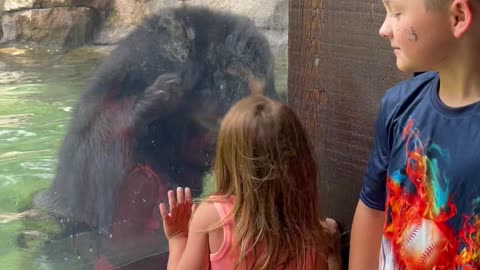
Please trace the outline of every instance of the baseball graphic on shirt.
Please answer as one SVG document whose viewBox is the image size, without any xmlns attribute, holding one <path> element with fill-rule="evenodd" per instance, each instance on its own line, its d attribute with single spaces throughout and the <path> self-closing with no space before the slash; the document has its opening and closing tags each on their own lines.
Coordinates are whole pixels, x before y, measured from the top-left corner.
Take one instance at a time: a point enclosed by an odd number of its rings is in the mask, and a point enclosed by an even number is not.
<svg viewBox="0 0 480 270">
<path fill-rule="evenodd" d="M 406 227 L 402 235 L 403 242 L 400 250 L 400 254 L 408 269 L 429 270 L 433 269 L 436 265 L 441 257 L 442 250 L 444 249 L 447 242 L 445 236 L 436 224 L 432 221 L 427 219 L 421 218 L 415 220 Z"/>
</svg>

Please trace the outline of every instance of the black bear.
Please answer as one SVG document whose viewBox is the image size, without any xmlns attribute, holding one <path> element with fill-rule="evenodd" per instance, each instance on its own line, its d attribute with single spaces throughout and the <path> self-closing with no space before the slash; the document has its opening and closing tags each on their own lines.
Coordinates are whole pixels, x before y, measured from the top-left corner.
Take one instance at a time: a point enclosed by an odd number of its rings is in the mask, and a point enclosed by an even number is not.
<svg viewBox="0 0 480 270">
<path fill-rule="evenodd" d="M 114 236 L 119 235 L 125 240 L 141 233 L 159 230 L 158 203 L 165 199 L 166 190 L 179 185 L 191 187 L 197 196 L 201 191 L 202 177 L 210 168 L 219 120 L 233 103 L 246 95 L 257 93 L 276 98 L 273 70 L 273 59 L 269 43 L 248 18 L 228 13 L 202 8 L 183 7 L 165 10 L 149 18 L 123 40 L 118 45 L 97 69 L 88 88 L 82 95 L 72 115 L 68 131 L 59 152 L 57 172 L 50 188 L 36 197 L 36 204 L 63 218 L 67 217 L 72 225 L 65 233 L 77 232 L 81 230 L 98 230 Z"/>
</svg>

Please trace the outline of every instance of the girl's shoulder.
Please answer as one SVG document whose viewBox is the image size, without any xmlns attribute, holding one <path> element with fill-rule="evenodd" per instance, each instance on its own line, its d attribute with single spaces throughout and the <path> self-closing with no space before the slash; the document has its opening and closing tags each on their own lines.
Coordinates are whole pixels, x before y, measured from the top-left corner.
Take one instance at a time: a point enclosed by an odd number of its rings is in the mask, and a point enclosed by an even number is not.
<svg viewBox="0 0 480 270">
<path fill-rule="evenodd" d="M 233 208 L 234 199 L 220 196 L 211 196 L 199 203 L 195 208 L 193 215 L 192 214 L 191 226 L 201 231 L 210 231 L 214 228 L 216 228 L 222 224 L 230 223 L 231 216 L 230 214 Z"/>
<path fill-rule="evenodd" d="M 224 218 L 228 216 L 231 212 L 232 211 L 234 206 L 235 200 L 234 196 L 230 196 L 216 195 L 212 195 L 214 196 L 210 196 L 207 200 L 209 202 L 213 205 L 220 216 L 220 218 Z"/>
<path fill-rule="evenodd" d="M 205 200 L 209 202 L 228 203 L 233 203 L 235 200 L 235 196 L 231 195 L 227 196 L 228 195 L 211 195 Z"/>
<path fill-rule="evenodd" d="M 194 212 L 192 219 L 192 223 L 194 223 L 196 228 L 204 229 L 207 228 L 207 230 L 217 226 L 221 224 L 229 223 L 232 216 L 232 212 L 234 205 L 234 198 L 231 196 L 228 197 L 219 195 L 213 195 L 215 196 L 210 196 L 199 203 Z"/>
<path fill-rule="evenodd" d="M 191 226 L 202 231 L 208 231 L 212 225 L 220 221 L 220 217 L 213 202 L 207 200 L 203 201 L 196 206 L 193 215 L 192 214 Z"/>
</svg>

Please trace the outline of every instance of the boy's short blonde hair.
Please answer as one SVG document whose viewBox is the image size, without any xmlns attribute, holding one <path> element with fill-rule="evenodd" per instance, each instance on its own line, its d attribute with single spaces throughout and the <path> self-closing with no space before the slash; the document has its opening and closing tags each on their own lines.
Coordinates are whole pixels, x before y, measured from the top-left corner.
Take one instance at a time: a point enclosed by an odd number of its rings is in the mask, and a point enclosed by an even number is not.
<svg viewBox="0 0 480 270">
<path fill-rule="evenodd" d="M 452 1 L 453 0 L 424 0 L 427 8 L 430 9 L 440 9 L 445 7 L 448 3 Z"/>
<path fill-rule="evenodd" d="M 450 3 L 454 0 L 424 0 L 426 5 L 427 9 L 441 9 L 446 7 L 448 3 Z M 479 3 L 480 3 L 480 0 L 472 0 Z"/>
</svg>

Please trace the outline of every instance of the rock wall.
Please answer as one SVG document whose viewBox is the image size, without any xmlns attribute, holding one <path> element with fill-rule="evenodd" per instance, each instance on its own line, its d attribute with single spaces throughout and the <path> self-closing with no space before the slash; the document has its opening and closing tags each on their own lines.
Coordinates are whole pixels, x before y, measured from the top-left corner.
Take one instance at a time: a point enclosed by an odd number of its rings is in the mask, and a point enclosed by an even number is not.
<svg viewBox="0 0 480 270">
<path fill-rule="evenodd" d="M 95 31 L 100 21 L 100 16 L 97 10 L 94 6 L 88 4 L 93 1 L 57 0 L 5 0 L 3 5 L 2 26 L 3 34 L 0 43 L 5 46 L 12 46 L 25 44 L 42 46 L 54 49 L 67 50 L 73 48 L 79 47 L 93 40 L 95 35 Z"/>
<path fill-rule="evenodd" d="M 287 44 L 288 12 L 288 0 L 188 0 L 182 1 L 176 0 L 27 0 L 0 0 L 0 9 L 3 13 L 1 24 L 3 32 L 0 45 L 5 46 L 16 46 L 24 44 L 42 46 L 63 51 L 82 46 L 86 44 L 109 45 L 115 44 L 126 35 L 147 16 L 163 8 L 178 6 L 184 4 L 194 6 L 206 6 L 217 9 L 230 11 L 248 16 L 253 19 L 256 24 L 268 37 L 274 49 L 285 49 Z"/>
</svg>

